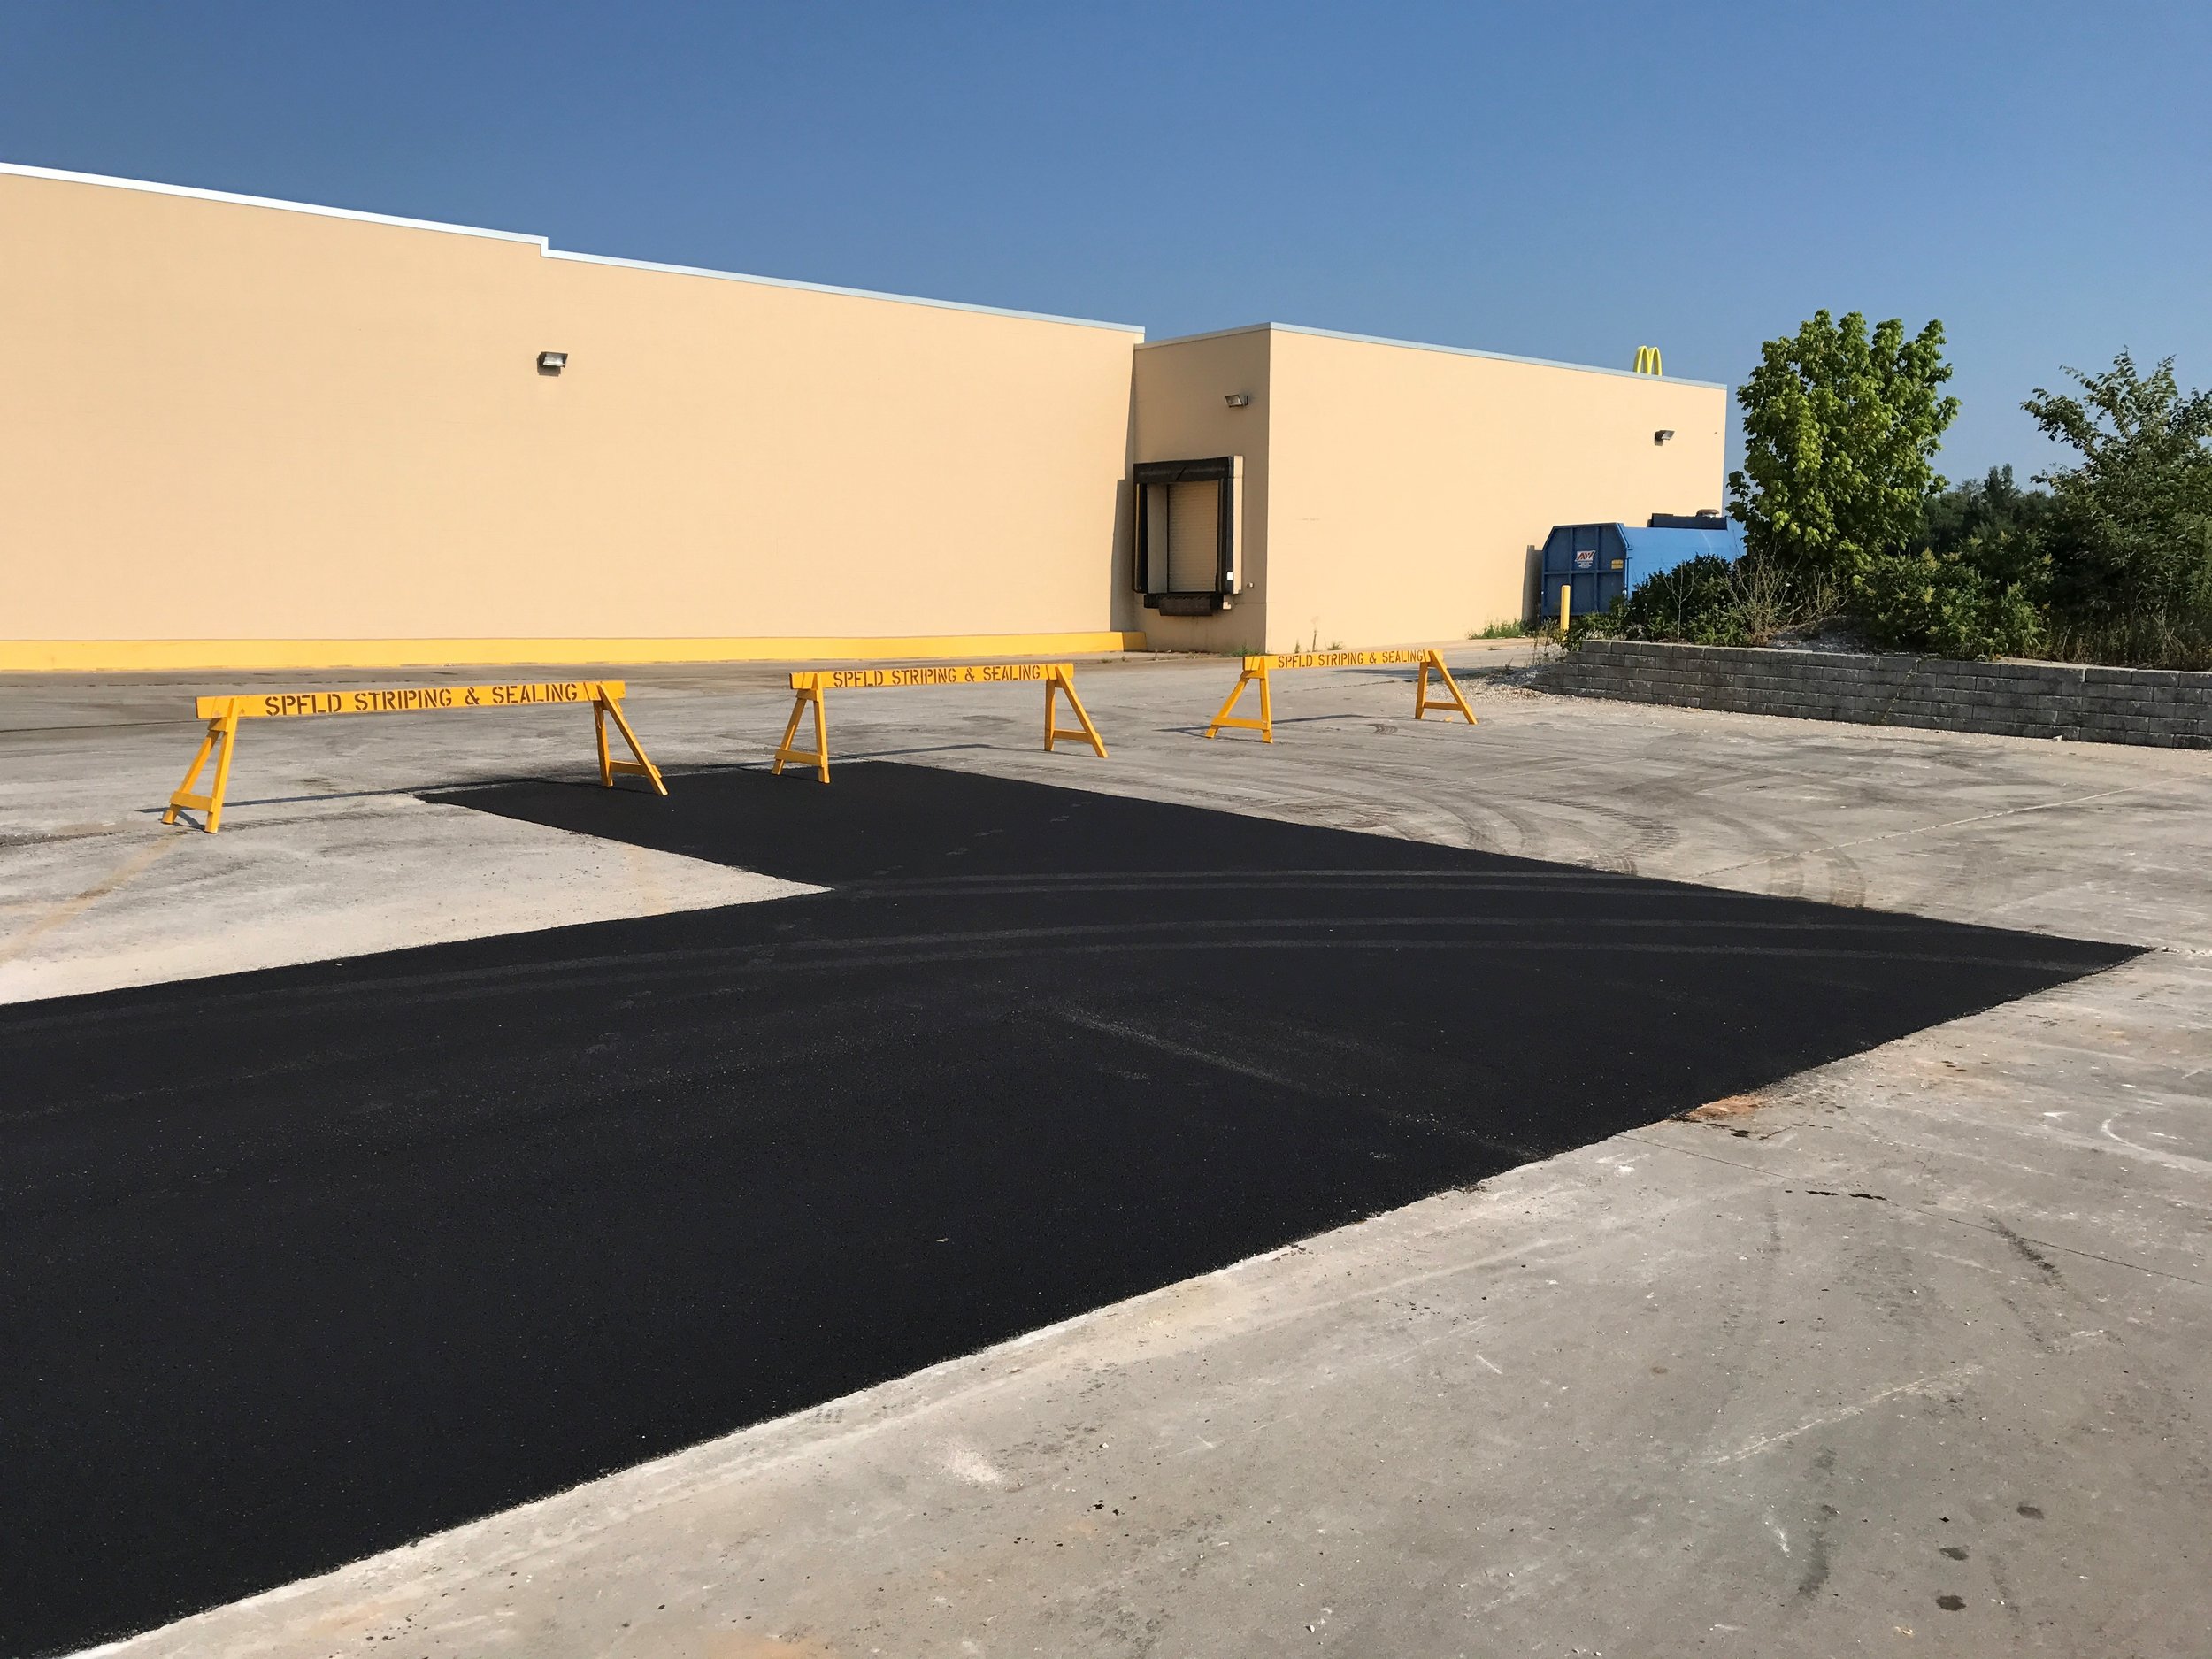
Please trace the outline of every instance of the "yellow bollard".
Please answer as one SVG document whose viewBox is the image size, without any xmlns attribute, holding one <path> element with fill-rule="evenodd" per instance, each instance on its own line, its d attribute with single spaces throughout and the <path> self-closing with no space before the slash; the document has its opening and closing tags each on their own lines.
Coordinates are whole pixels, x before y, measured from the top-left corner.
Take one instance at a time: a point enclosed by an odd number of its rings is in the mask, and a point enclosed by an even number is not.
<svg viewBox="0 0 2212 1659">
<path fill-rule="evenodd" d="M 1563 583 L 1561 593 L 1560 617 L 1561 639 L 1563 643 L 1567 635 L 1571 621 L 1571 580 Z"/>
</svg>

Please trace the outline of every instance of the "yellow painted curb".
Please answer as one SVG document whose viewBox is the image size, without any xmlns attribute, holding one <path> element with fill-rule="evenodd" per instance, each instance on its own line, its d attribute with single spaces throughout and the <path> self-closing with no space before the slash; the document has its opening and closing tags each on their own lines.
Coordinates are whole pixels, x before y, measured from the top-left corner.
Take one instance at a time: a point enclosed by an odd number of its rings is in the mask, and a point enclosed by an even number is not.
<svg viewBox="0 0 2212 1659">
<path fill-rule="evenodd" d="M 844 658 L 960 657 L 980 656 L 1055 656 L 1143 650 L 1147 639 L 1141 632 L 1103 631 L 1002 635 L 643 638 L 290 640 L 0 641 L 0 672 L 77 672 L 287 669 L 430 667 L 467 664 L 577 664 L 783 662 Z"/>
</svg>

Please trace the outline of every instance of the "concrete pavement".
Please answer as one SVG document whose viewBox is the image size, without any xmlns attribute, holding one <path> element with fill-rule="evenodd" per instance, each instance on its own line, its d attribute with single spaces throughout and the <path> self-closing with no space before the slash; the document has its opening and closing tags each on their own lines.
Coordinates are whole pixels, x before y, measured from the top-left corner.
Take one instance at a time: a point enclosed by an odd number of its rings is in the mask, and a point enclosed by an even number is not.
<svg viewBox="0 0 2212 1659">
<path fill-rule="evenodd" d="M 1356 670 L 1284 677 L 1274 747 L 1194 735 L 1233 675 L 1216 663 L 1087 667 L 1080 682 L 1115 758 L 1035 752 L 1033 697 L 1007 689 L 861 694 L 832 704 L 838 751 L 878 753 L 1650 874 L 2157 947 L 2121 968 L 1811 1071 L 1754 1100 L 1554 1158 L 138 1640 L 132 1653 L 518 1652 L 698 1654 L 1347 1652 L 2200 1652 L 2212 1614 L 2201 1516 L 2212 1490 L 2201 1380 L 2212 1344 L 2212 1141 L 2207 757 L 1867 730 L 1477 691 L 1478 731 L 1409 721 L 1404 680 Z M 76 726 L 4 738 L 11 941 L 93 981 L 141 949 L 110 872 L 156 841 L 145 821 L 189 757 L 189 727 L 123 725 L 167 705 L 139 689 L 9 688 L 11 724 L 75 695 Z M 294 726 L 265 746 L 268 794 L 425 787 L 571 764 L 565 730 L 493 737 L 399 718 Z M 781 723 L 772 673 L 640 672 L 634 711 L 656 758 L 676 766 L 757 758 Z M 190 865 L 193 913 L 213 922 L 262 888 L 292 827 L 241 807 L 214 846 L 244 845 L 236 867 Z M 305 860 L 294 905 L 334 921 L 388 902 L 348 861 Z M 449 916 L 473 916 L 493 873 L 436 863 Z M 414 818 L 395 809 L 373 836 L 403 862 Z M 319 731 L 343 727 L 345 777 L 334 777 Z"/>
</svg>

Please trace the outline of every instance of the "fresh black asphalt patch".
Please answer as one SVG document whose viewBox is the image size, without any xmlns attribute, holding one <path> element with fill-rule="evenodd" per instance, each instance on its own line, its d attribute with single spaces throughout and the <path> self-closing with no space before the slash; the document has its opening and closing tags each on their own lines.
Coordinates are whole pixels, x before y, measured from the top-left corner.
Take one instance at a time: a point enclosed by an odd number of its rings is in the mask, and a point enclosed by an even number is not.
<svg viewBox="0 0 2212 1659">
<path fill-rule="evenodd" d="M 2123 949 L 1652 881 L 1359 834 L 906 765 L 842 765 L 833 786 L 743 770 L 679 778 L 671 798 L 552 784 L 450 796 L 477 808 L 826 886 L 813 895 L 0 1009 L 0 1652 L 36 1655 L 149 1626 L 1678 1111 L 2127 958 Z"/>
</svg>

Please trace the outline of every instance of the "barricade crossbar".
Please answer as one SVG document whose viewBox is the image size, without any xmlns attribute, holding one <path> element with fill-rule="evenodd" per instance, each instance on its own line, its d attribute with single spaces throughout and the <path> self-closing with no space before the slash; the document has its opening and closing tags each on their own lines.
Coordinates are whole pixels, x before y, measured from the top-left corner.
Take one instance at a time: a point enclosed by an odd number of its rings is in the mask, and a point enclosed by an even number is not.
<svg viewBox="0 0 2212 1659">
<path fill-rule="evenodd" d="M 641 775 L 661 796 L 669 794 L 664 780 L 641 747 L 620 705 L 627 686 L 621 680 L 572 680 L 555 682 L 507 682 L 490 685 L 272 692 L 197 697 L 195 715 L 208 723 L 201 744 L 181 785 L 170 797 L 161 822 L 173 826 L 181 810 L 204 813 L 204 830 L 211 834 L 219 829 L 239 722 L 246 719 L 443 711 L 470 709 L 589 705 L 593 710 L 601 783 L 611 787 L 617 774 Z M 615 759 L 606 733 L 610 718 L 634 758 Z M 215 765 L 211 785 L 205 795 L 193 789 L 211 757 Z"/>
<path fill-rule="evenodd" d="M 1210 740 L 1225 729 L 1256 730 L 1264 742 L 1272 743 L 1271 672 L 1276 670 L 1346 667 L 1402 663 L 1417 664 L 1415 719 L 1421 719 L 1430 711 L 1456 712 L 1471 725 L 1479 724 L 1437 649 L 1402 649 L 1256 655 L 1243 657 L 1239 680 L 1204 733 Z M 1256 684 L 1258 689 L 1259 710 L 1256 717 L 1234 712 L 1248 689 Z M 1445 695 L 1438 698 L 1430 695 L 1431 676 L 1434 674 Z"/>
<path fill-rule="evenodd" d="M 1086 742 L 1101 759 L 1108 757 L 1107 749 L 1075 690 L 1072 663 L 935 664 L 901 667 L 803 671 L 789 676 L 795 702 L 774 755 L 772 772 L 779 776 L 787 764 L 811 767 L 822 784 L 830 782 L 825 695 L 827 691 L 981 684 L 1041 682 L 1044 687 L 1044 749 L 1053 752 L 1059 739 Z M 1080 729 L 1061 729 L 1057 724 L 1056 699 L 1064 695 Z M 795 747 L 800 726 L 810 712 L 815 746 L 811 749 Z"/>
</svg>

